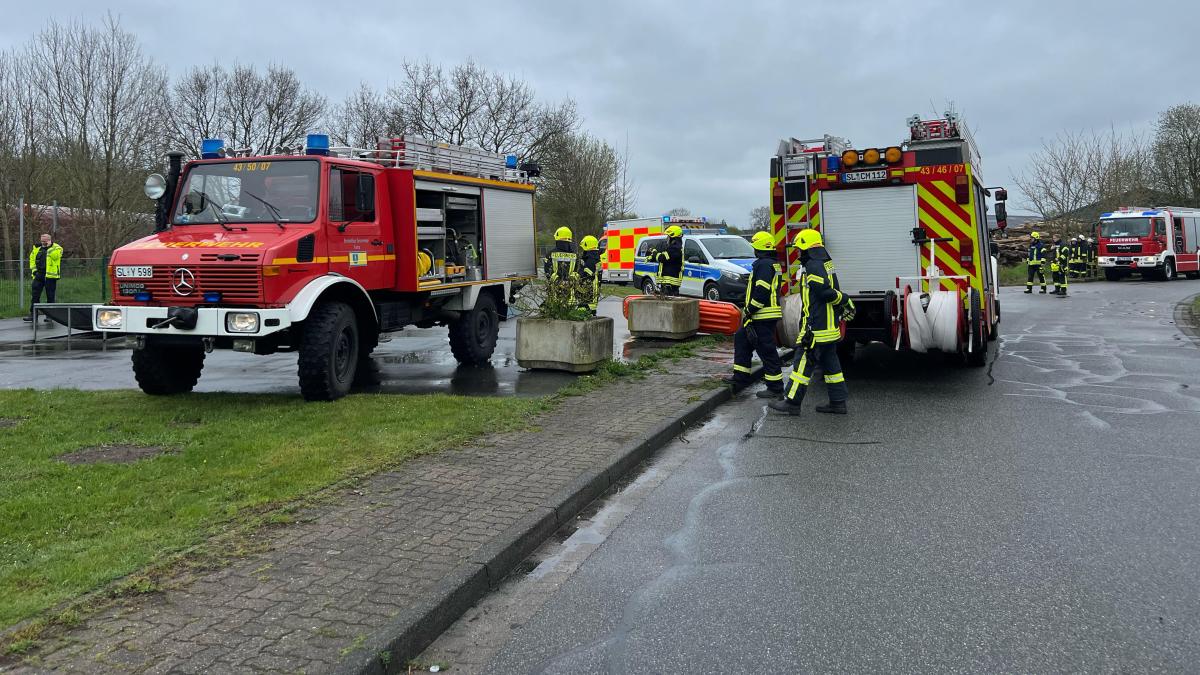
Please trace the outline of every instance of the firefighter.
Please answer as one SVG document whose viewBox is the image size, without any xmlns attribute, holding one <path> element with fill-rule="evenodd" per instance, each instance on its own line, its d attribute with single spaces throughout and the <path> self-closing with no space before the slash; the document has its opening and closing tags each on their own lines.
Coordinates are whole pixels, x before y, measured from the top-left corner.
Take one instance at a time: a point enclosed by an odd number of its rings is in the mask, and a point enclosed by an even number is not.
<svg viewBox="0 0 1200 675">
<path fill-rule="evenodd" d="M 776 342 L 775 333 L 778 321 L 783 317 L 779 299 L 779 288 L 782 277 L 782 268 L 778 261 L 773 236 L 764 230 L 754 234 L 751 241 L 756 256 L 745 294 L 742 326 L 734 335 L 734 375 L 728 380 L 735 394 L 751 384 L 750 372 L 752 355 L 757 352 L 763 364 L 766 389 L 757 393 L 758 398 L 782 398 L 784 393 L 782 363 Z"/>
<path fill-rule="evenodd" d="M 596 316 L 600 294 L 600 264 L 601 258 L 597 238 L 588 234 L 580 240 L 579 269 L 579 297 L 579 303 L 581 307 L 587 307 L 593 316 Z"/>
<path fill-rule="evenodd" d="M 651 248 L 648 257 L 649 261 L 658 263 L 658 268 L 656 280 L 659 291 L 666 296 L 677 296 L 682 279 L 683 260 L 682 247 L 682 228 L 677 225 L 673 225 L 666 228 L 665 233 L 668 238 L 666 250 L 661 252 Z"/>
<path fill-rule="evenodd" d="M 1093 237 L 1086 237 L 1088 255 L 1087 258 L 1088 276 L 1095 276 L 1098 272 L 1097 264 L 1098 262 L 1098 248 Z"/>
<path fill-rule="evenodd" d="M 1031 234 L 1031 241 L 1027 258 L 1027 280 L 1025 294 L 1032 294 L 1035 275 L 1040 279 L 1040 294 L 1047 294 L 1047 283 L 1043 267 L 1044 257 L 1044 249 L 1040 232 L 1034 231 Z"/>
<path fill-rule="evenodd" d="M 1081 278 L 1084 274 L 1083 262 L 1084 248 L 1082 239 L 1082 235 L 1077 235 L 1071 239 L 1070 252 L 1070 265 L 1071 275 L 1076 278 Z"/>
<path fill-rule="evenodd" d="M 575 247 L 572 241 L 573 236 L 571 230 L 566 226 L 557 228 L 554 234 L 555 240 L 555 247 L 545 259 L 543 268 L 549 284 L 547 292 L 547 299 L 562 302 L 573 303 L 574 297 L 574 286 L 579 278 L 579 262 Z M 567 283 L 557 283 L 561 281 Z"/>
<path fill-rule="evenodd" d="M 1054 295 L 1061 297 L 1066 297 L 1068 285 L 1069 264 L 1071 257 L 1070 246 L 1060 237 L 1056 240 L 1051 253 L 1051 268 L 1055 290 Z"/>
<path fill-rule="evenodd" d="M 816 406 L 816 410 L 823 413 L 846 414 L 848 391 L 837 351 L 837 344 L 840 339 L 839 319 L 851 320 L 855 306 L 841 291 L 834 264 L 823 244 L 820 233 L 812 229 L 803 229 L 796 236 L 792 246 L 800 251 L 801 270 L 800 281 L 803 307 L 796 347 L 792 374 L 783 399 L 768 403 L 772 409 L 792 415 L 798 415 L 815 366 L 819 364 L 823 371 L 830 402 L 825 405 Z"/>
</svg>

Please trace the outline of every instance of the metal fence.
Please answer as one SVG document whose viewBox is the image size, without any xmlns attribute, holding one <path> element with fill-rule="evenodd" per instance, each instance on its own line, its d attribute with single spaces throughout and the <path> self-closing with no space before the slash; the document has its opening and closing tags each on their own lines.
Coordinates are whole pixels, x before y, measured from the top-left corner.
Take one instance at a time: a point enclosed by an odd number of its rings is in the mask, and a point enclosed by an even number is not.
<svg viewBox="0 0 1200 675">
<path fill-rule="evenodd" d="M 76 258 L 64 257 L 61 266 L 61 277 L 57 283 L 55 302 L 101 303 L 110 299 L 110 289 L 106 274 L 107 258 Z M 0 318 L 16 317 L 28 313 L 31 299 L 31 277 L 27 260 L 22 268 L 20 260 L 0 260 Z M 42 302 L 49 302 L 43 292 Z"/>
</svg>

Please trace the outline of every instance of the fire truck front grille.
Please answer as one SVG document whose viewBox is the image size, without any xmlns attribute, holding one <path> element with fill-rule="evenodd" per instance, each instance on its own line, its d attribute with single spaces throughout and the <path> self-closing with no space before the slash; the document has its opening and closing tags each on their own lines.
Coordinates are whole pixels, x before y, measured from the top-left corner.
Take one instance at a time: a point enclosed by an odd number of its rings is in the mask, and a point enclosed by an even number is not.
<svg viewBox="0 0 1200 675">
<path fill-rule="evenodd" d="M 1110 253 L 1140 253 L 1142 250 L 1142 244 L 1110 244 L 1106 247 Z"/>
<path fill-rule="evenodd" d="M 262 284 L 259 266 L 250 265 L 198 265 L 184 268 L 175 266 L 154 265 L 152 277 L 144 280 L 144 289 L 150 292 L 155 304 L 169 303 L 179 305 L 202 304 L 205 292 L 220 292 L 222 303 L 251 303 L 260 302 L 262 298 Z M 181 269 L 187 269 L 194 277 L 194 290 L 186 295 L 181 295 L 174 290 Z"/>
</svg>

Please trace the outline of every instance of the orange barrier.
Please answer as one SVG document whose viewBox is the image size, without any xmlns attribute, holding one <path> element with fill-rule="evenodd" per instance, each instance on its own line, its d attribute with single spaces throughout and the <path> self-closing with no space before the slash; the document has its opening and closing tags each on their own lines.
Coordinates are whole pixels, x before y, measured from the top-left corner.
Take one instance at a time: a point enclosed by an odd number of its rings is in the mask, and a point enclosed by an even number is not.
<svg viewBox="0 0 1200 675">
<path fill-rule="evenodd" d="M 733 335 L 740 326 L 743 314 L 737 305 L 726 302 L 699 300 L 700 325 L 699 333 Z M 629 302 L 636 298 L 647 297 L 642 295 L 631 295 L 623 299 L 623 316 L 628 319 L 629 311 Z"/>
</svg>

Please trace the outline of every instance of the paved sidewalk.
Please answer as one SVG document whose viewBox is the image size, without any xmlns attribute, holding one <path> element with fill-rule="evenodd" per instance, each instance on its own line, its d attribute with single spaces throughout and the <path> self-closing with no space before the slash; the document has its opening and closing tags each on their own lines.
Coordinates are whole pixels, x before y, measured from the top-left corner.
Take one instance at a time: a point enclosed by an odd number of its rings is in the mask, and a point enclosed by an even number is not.
<svg viewBox="0 0 1200 675">
<path fill-rule="evenodd" d="M 640 379 L 628 378 L 586 395 L 569 398 L 535 420 L 533 432 L 491 434 L 473 447 L 419 458 L 347 490 L 331 503 L 298 514 L 298 524 L 263 533 L 269 549 L 185 582 L 167 583 L 163 592 L 130 600 L 102 612 L 10 669 L 19 672 L 244 672 L 254 670 L 316 673 L 381 665 L 378 653 L 413 611 L 457 582 L 455 576 L 521 525 L 554 512 L 548 509 L 588 476 L 611 468 L 615 452 L 672 421 L 708 393 L 712 375 L 728 373 L 729 351 L 723 348 L 663 366 L 667 371 Z M 485 584 L 498 584 L 497 571 L 482 565 L 479 573 Z"/>
</svg>

